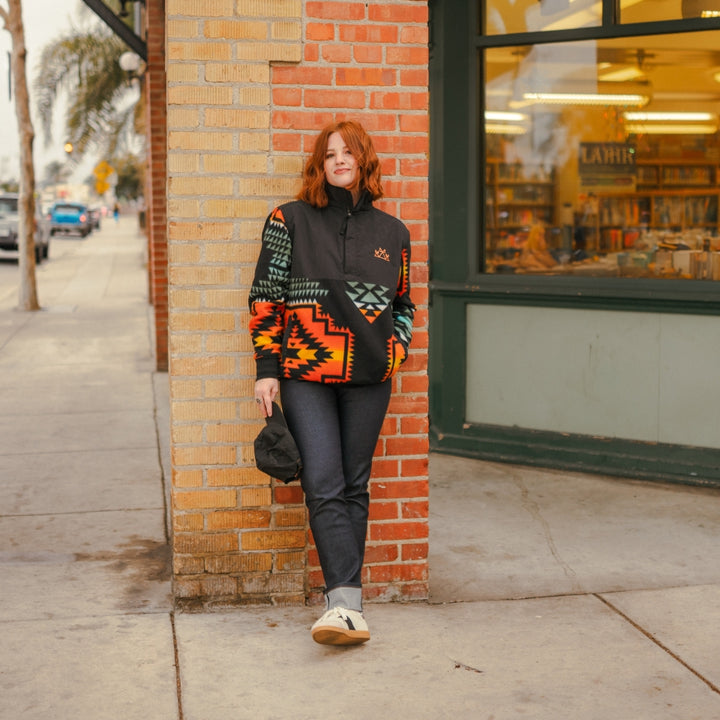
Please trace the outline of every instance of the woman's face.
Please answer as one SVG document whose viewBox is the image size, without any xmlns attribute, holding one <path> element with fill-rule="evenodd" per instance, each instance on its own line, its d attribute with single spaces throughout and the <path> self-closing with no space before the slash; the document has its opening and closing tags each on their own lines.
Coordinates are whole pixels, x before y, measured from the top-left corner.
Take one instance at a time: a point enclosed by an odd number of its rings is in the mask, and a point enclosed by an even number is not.
<svg viewBox="0 0 720 720">
<path fill-rule="evenodd" d="M 324 169 L 327 182 L 331 185 L 342 188 L 348 188 L 355 183 L 358 173 L 357 160 L 352 154 L 339 132 L 334 132 L 329 137 L 325 156 Z"/>
</svg>

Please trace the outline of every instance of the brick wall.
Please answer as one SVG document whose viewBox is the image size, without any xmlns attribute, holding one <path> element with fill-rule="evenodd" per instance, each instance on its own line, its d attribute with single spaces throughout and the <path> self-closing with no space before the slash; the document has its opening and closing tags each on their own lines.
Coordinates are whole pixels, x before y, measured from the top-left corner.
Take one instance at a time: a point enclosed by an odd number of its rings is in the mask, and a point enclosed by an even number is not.
<svg viewBox="0 0 720 720">
<path fill-rule="evenodd" d="M 355 117 L 372 133 L 382 161 L 387 198 L 379 204 L 408 224 L 413 242 L 413 298 L 418 306 L 412 354 L 395 382 L 395 391 L 377 450 L 371 489 L 371 515 L 364 581 L 366 598 L 381 600 L 424 598 L 427 594 L 427 235 L 428 109 L 427 1 L 399 0 L 392 2 L 316 2 L 309 0 L 167 0 L 169 316 L 175 594 L 180 604 L 300 603 L 318 598 L 322 582 L 315 552 L 308 545 L 307 521 L 299 486 L 272 482 L 253 467 L 252 441 L 261 427 L 253 400 L 254 366 L 248 331 L 247 295 L 252 279 L 262 225 L 271 208 L 295 195 L 303 159 L 320 127 L 334 118 Z"/>
<path fill-rule="evenodd" d="M 146 4 L 146 39 L 148 51 L 148 59 L 145 83 L 147 146 L 146 209 L 146 227 L 148 238 L 149 280 L 149 296 L 154 308 L 155 358 L 157 371 L 168 371 L 168 303 L 167 206 L 166 183 L 167 174 L 166 141 L 167 136 L 166 117 L 165 32 L 165 0 L 149 0 Z"/>
</svg>

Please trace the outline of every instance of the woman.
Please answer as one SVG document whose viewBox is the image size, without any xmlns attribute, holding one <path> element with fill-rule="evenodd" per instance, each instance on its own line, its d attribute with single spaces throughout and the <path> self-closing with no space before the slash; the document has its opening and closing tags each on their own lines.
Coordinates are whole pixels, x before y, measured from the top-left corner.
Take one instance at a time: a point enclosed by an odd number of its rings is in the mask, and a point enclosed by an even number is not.
<svg viewBox="0 0 720 720">
<path fill-rule="evenodd" d="M 274 209 L 264 225 L 262 246 L 249 299 L 257 375 L 255 398 L 264 417 L 272 413 L 272 401 L 280 391 L 284 413 L 301 455 L 303 464 L 301 481 L 325 583 L 326 612 L 312 627 L 312 638 L 321 644 L 348 645 L 366 642 L 370 636 L 362 611 L 362 574 L 369 501 L 368 488 L 372 459 L 390 398 L 391 378 L 408 355 L 414 309 L 409 293 L 410 243 L 408 229 L 398 220 L 373 206 L 373 201 L 383 196 L 380 165 L 371 140 L 359 122 L 341 121 L 323 128 L 316 140 L 315 147 L 304 168 L 302 188 L 296 200 Z"/>
</svg>

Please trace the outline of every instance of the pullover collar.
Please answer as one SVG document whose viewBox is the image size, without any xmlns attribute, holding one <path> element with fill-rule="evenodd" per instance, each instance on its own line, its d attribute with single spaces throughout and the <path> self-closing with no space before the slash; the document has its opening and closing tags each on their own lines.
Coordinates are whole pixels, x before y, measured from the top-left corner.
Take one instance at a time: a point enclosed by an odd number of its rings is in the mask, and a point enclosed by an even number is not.
<svg viewBox="0 0 720 720">
<path fill-rule="evenodd" d="M 325 187 L 329 206 L 339 207 L 348 212 L 367 210 L 372 207 L 372 198 L 367 190 L 363 190 L 357 202 L 353 207 L 352 193 L 344 188 L 331 185 L 326 182 Z"/>
</svg>

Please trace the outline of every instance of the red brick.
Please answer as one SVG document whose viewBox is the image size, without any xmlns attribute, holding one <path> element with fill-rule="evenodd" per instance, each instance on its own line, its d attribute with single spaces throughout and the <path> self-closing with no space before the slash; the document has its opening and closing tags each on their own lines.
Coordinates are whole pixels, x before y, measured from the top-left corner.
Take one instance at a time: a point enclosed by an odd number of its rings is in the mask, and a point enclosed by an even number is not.
<svg viewBox="0 0 720 720">
<path fill-rule="evenodd" d="M 396 70 L 380 68 L 338 68 L 336 71 L 336 81 L 338 85 L 345 86 L 394 86 L 397 81 L 397 75 Z"/>
<path fill-rule="evenodd" d="M 333 117 L 331 113 L 327 113 L 296 111 L 288 111 L 280 110 L 273 113 L 272 127 L 278 129 L 314 130 L 315 131 L 332 121 Z M 309 91 L 306 89 L 306 98 Z"/>
<path fill-rule="evenodd" d="M 429 74 L 427 70 L 423 69 L 402 69 L 400 73 L 400 86 L 407 87 L 416 86 L 418 87 L 427 88 L 429 81 Z"/>
<path fill-rule="evenodd" d="M 427 457 L 422 459 L 404 459 L 402 462 L 402 477 L 422 477 L 427 475 L 428 469 L 428 461 Z"/>
<path fill-rule="evenodd" d="M 368 9 L 368 16 L 371 21 L 376 21 L 391 22 L 406 25 L 412 23 L 428 23 L 428 11 L 426 3 L 400 4 L 375 3 L 370 5 Z"/>
<path fill-rule="evenodd" d="M 292 484 L 290 485 L 280 485 L 275 488 L 274 495 L 275 502 L 279 504 L 302 504 L 304 501 L 304 497 L 302 489 L 299 484 Z"/>
<path fill-rule="evenodd" d="M 379 541 L 398 540 L 425 538 L 428 536 L 428 526 L 427 522 L 408 522 L 378 523 L 371 525 L 369 530 L 371 540 Z"/>
<path fill-rule="evenodd" d="M 419 115 L 400 115 L 400 128 L 402 132 L 427 133 L 429 129 L 429 117 L 426 113 Z"/>
<path fill-rule="evenodd" d="M 427 480 L 396 480 L 388 482 L 373 484 L 372 495 L 375 500 L 397 498 L 395 499 L 428 498 L 428 489 L 429 485 Z"/>
<path fill-rule="evenodd" d="M 399 556 L 398 546 L 395 544 L 377 544 L 367 543 L 365 553 L 365 560 L 366 564 L 382 563 L 393 562 L 397 560 Z"/>
<path fill-rule="evenodd" d="M 305 90 L 305 107 L 310 108 L 364 108 L 366 103 L 365 94 L 360 91 L 338 90 Z"/>
<path fill-rule="evenodd" d="M 273 85 L 278 84 L 288 84 L 301 86 L 322 85 L 332 85 L 333 81 L 333 69 L 324 67 L 310 66 L 278 65 L 273 67 L 272 80 Z"/>
<path fill-rule="evenodd" d="M 322 57 L 326 62 L 333 63 L 349 63 L 352 59 L 352 47 L 347 44 L 326 44 L 321 47 L 321 53 Z"/>
<path fill-rule="evenodd" d="M 416 26 L 406 25 L 400 29 L 400 43 L 427 45 L 429 38 L 429 29 L 427 25 L 421 26 Z"/>
<path fill-rule="evenodd" d="M 429 419 L 426 417 L 419 417 L 407 416 L 401 418 L 401 432 L 404 434 L 414 434 L 427 433 L 429 424 Z M 407 378 L 403 378 L 404 381 Z"/>
<path fill-rule="evenodd" d="M 402 561 L 415 560 L 423 560 L 427 559 L 429 550 L 429 543 L 408 543 L 402 545 Z"/>
<path fill-rule="evenodd" d="M 373 461 L 371 478 L 394 478 L 398 477 L 399 471 L 399 462 L 395 459 L 390 459 L 380 458 Z"/>
<path fill-rule="evenodd" d="M 371 94 L 371 98 L 370 107 L 374 109 L 401 110 L 427 110 L 428 106 L 428 94 L 425 92 L 382 92 L 378 91 Z"/>
<path fill-rule="evenodd" d="M 383 45 L 393 44 L 397 42 L 398 36 L 398 27 L 394 25 L 367 25 L 340 25 L 340 40 L 351 43 L 377 43 Z"/>
<path fill-rule="evenodd" d="M 273 133 L 273 149 L 277 151 L 296 152 L 300 152 L 302 143 L 302 136 L 294 133 Z"/>
<path fill-rule="evenodd" d="M 423 501 L 403 502 L 402 505 L 402 517 L 405 518 L 415 518 L 413 519 L 427 518 L 429 510 L 429 504 L 427 500 L 421 500 Z"/>
<path fill-rule="evenodd" d="M 274 88 L 272 94 L 273 102 L 275 106 L 300 106 L 302 101 L 302 88 Z"/>
<path fill-rule="evenodd" d="M 383 60 L 383 52 L 382 47 L 375 45 L 355 45 L 353 48 L 353 57 L 356 62 L 361 63 L 381 63 Z"/>
<path fill-rule="evenodd" d="M 315 43 L 306 43 L 304 49 L 304 58 L 306 62 L 317 62 L 319 59 L 319 45 Z"/>
<path fill-rule="evenodd" d="M 415 393 L 417 394 L 427 392 L 429 384 L 427 375 L 416 376 L 410 375 L 404 375 L 402 379 L 402 391 L 405 393 Z M 417 324 L 422 326 L 424 324 L 418 317 L 419 313 L 416 312 L 416 318 Z"/>
<path fill-rule="evenodd" d="M 369 508 L 370 521 L 381 520 L 387 520 L 396 519 L 399 517 L 398 506 L 397 502 L 371 502 Z"/>
<path fill-rule="evenodd" d="M 427 66 L 428 62 L 428 49 L 419 47 L 406 47 L 390 46 L 386 48 L 386 63 L 389 65 L 422 65 Z"/>
<path fill-rule="evenodd" d="M 420 455 L 428 453 L 428 447 L 427 438 L 399 437 L 401 438 L 389 438 L 387 441 L 387 451 L 389 455 Z"/>
<path fill-rule="evenodd" d="M 412 219 L 423 220 L 427 220 L 429 208 L 427 202 L 406 202 L 408 201 L 402 203 L 400 217 L 404 220 Z M 418 271 L 412 273 L 411 280 L 414 282 L 421 282 L 422 280 Z"/>
<path fill-rule="evenodd" d="M 400 159 L 400 173 L 404 176 L 427 176 L 429 172 L 429 163 L 427 159 Z"/>
<path fill-rule="evenodd" d="M 334 40 L 335 36 L 335 25 L 332 23 L 311 23 L 306 24 L 306 40 L 325 41 Z"/>
<path fill-rule="evenodd" d="M 427 579 L 428 568 L 426 563 L 420 564 L 409 564 L 383 565 L 375 566 L 370 568 L 370 574 L 371 582 L 400 582 L 410 580 L 423 580 Z"/>
</svg>

